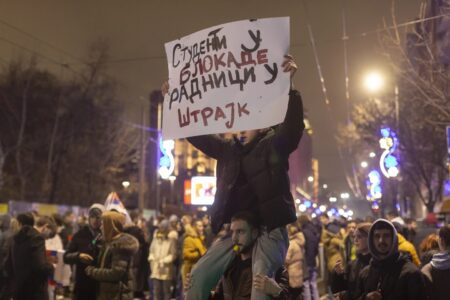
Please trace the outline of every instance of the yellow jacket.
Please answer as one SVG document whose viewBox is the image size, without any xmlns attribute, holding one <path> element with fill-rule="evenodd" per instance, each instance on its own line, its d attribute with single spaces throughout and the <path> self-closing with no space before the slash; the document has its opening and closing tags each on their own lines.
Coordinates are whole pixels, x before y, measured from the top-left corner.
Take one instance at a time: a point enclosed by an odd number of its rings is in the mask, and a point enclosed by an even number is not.
<svg viewBox="0 0 450 300">
<path fill-rule="evenodd" d="M 185 282 L 186 275 L 190 273 L 192 269 L 195 264 L 206 252 L 206 248 L 203 241 L 205 237 L 199 237 L 197 233 L 193 227 L 188 224 L 185 228 L 185 237 L 183 243 L 183 258 L 182 275 L 183 285 Z"/>
<path fill-rule="evenodd" d="M 413 244 L 406 240 L 404 236 L 398 233 L 397 235 L 398 237 L 398 250 L 401 252 L 405 252 L 410 254 L 412 259 L 412 261 L 416 266 L 420 266 L 421 263 L 416 251 L 416 250 Z"/>
</svg>

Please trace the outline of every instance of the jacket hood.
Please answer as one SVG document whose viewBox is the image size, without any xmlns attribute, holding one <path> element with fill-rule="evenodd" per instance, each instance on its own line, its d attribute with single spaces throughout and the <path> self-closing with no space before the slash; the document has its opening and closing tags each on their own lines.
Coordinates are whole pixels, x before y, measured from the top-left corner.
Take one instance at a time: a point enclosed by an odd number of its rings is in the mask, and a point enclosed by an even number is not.
<svg viewBox="0 0 450 300">
<path fill-rule="evenodd" d="M 397 232 L 393 224 L 387 220 L 383 219 L 377 219 L 373 224 L 370 229 L 368 239 L 368 245 L 369 251 L 372 256 L 374 260 L 379 261 L 385 260 L 393 257 L 398 254 L 398 241 Z M 374 231 L 381 228 L 387 228 L 391 230 L 392 234 L 392 243 L 387 255 L 382 257 L 381 253 L 376 250 L 374 243 Z"/>
<path fill-rule="evenodd" d="M 186 225 L 185 228 L 185 232 L 186 236 L 188 236 L 196 238 L 198 237 L 198 234 L 192 225 Z"/>
<path fill-rule="evenodd" d="M 445 270 L 450 269 L 450 253 L 448 252 L 442 252 L 440 253 L 434 254 L 434 255 L 431 261 L 431 265 L 435 268 L 441 270 Z"/>
<path fill-rule="evenodd" d="M 133 255 L 138 251 L 139 247 L 139 243 L 136 238 L 135 238 L 129 234 L 125 233 L 122 233 L 116 237 L 109 245 L 111 249 L 111 251 L 122 254 L 127 255 Z"/>
<path fill-rule="evenodd" d="M 103 213 L 102 217 L 103 225 L 103 234 L 104 238 L 107 242 L 111 241 L 117 236 L 124 231 L 123 226 L 125 222 L 125 216 L 117 212 L 113 211 L 106 211 L 108 212 Z"/>
</svg>

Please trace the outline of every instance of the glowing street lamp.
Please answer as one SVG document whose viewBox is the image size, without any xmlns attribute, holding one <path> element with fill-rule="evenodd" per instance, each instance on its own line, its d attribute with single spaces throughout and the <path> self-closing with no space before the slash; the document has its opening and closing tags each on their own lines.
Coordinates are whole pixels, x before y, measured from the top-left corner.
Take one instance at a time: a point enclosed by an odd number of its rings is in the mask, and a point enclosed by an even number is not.
<svg viewBox="0 0 450 300">
<path fill-rule="evenodd" d="M 314 181 L 314 177 L 312 176 L 310 176 L 307 178 L 308 182 L 313 182 Z"/>
<path fill-rule="evenodd" d="M 366 161 L 362 161 L 364 162 L 360 162 L 362 163 L 360 164 L 362 168 L 367 168 L 368 167 L 368 163 Z"/>
<path fill-rule="evenodd" d="M 380 72 L 376 71 L 371 71 L 365 75 L 363 83 L 365 88 L 370 92 L 373 93 L 379 92 L 384 86 L 385 81 L 384 78 Z"/>
<path fill-rule="evenodd" d="M 124 181 L 123 180 L 122 185 L 125 189 L 129 187 L 130 186 L 130 182 L 128 181 Z"/>
<path fill-rule="evenodd" d="M 346 193 L 341 193 L 340 195 L 341 199 L 349 199 L 350 196 L 349 193 L 348 193 L 344 192 Z"/>
</svg>

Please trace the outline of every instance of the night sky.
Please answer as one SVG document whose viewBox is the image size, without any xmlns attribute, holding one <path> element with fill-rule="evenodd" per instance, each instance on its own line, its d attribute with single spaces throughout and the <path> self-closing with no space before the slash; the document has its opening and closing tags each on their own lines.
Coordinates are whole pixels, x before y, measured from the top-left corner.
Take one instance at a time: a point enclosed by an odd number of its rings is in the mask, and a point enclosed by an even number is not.
<svg viewBox="0 0 450 300">
<path fill-rule="evenodd" d="M 319 159 L 321 183 L 328 183 L 329 187 L 339 192 L 348 190 L 334 138 L 338 122 L 345 122 L 347 113 L 344 78 L 344 62 L 342 14 L 345 10 L 348 40 L 348 57 L 351 103 L 358 103 L 368 98 L 361 90 L 361 78 L 366 70 L 375 67 L 388 70 L 382 57 L 377 51 L 377 34 L 372 32 L 382 27 L 384 17 L 391 24 L 391 3 L 395 3 L 398 24 L 413 20 L 419 15 L 421 0 L 319 0 L 291 1 L 245 0 L 209 1 L 99 0 L 38 0 L 0 0 L 0 68 L 11 59 L 29 55 L 31 51 L 36 51 L 41 66 L 58 72 L 67 78 L 74 75 L 71 71 L 62 69 L 58 64 L 65 63 L 74 71 L 81 69 L 89 44 L 100 38 L 108 40 L 110 47 L 110 58 L 107 71 L 118 83 L 119 96 L 127 105 L 127 117 L 132 121 L 137 121 L 142 105 L 149 105 L 145 99 L 152 90 L 159 89 L 161 83 L 167 76 L 167 68 L 164 50 L 164 43 L 214 25 L 243 19 L 291 16 L 291 51 L 300 67 L 294 84 L 302 93 L 306 110 L 314 131 L 313 140 L 314 156 Z M 330 103 L 330 113 L 326 108 L 312 48 L 309 41 L 308 23 L 312 28 Z"/>
</svg>

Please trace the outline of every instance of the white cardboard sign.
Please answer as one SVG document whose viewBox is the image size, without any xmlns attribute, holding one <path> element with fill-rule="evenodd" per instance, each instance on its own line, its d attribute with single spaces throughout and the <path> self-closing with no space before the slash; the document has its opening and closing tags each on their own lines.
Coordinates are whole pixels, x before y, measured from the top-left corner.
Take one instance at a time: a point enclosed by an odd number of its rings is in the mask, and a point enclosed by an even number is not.
<svg viewBox="0 0 450 300">
<path fill-rule="evenodd" d="M 170 89 L 164 100 L 163 117 L 163 139 L 169 139 L 263 128 L 281 123 L 286 115 L 290 82 L 289 73 L 283 72 L 282 64 L 289 48 L 289 17 L 238 21 L 208 28 L 171 42 L 165 44 L 168 63 Z"/>
</svg>

